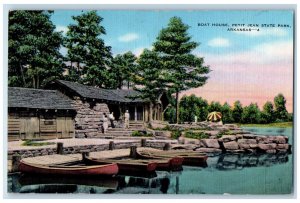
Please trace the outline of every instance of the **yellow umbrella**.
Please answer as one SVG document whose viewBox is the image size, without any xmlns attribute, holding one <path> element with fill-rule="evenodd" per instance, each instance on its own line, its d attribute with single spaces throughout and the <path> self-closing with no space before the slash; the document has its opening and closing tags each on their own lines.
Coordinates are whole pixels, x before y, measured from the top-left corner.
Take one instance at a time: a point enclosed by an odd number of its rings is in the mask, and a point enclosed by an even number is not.
<svg viewBox="0 0 300 203">
<path fill-rule="evenodd" d="M 222 118 L 222 114 L 219 112 L 214 111 L 214 112 L 209 113 L 207 117 L 207 120 L 212 121 L 218 121 Z"/>
</svg>

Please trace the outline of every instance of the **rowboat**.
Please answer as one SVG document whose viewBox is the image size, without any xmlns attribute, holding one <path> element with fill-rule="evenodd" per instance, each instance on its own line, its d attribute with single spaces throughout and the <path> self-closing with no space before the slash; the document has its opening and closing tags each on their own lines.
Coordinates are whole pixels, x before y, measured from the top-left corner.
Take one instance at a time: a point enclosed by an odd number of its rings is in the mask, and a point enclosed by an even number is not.
<svg viewBox="0 0 300 203">
<path fill-rule="evenodd" d="M 149 159 L 158 158 L 171 158 L 178 157 L 183 159 L 182 164 L 184 165 L 195 166 L 199 166 L 206 167 L 207 165 L 207 163 L 206 162 L 208 157 L 205 155 L 201 153 L 193 151 L 187 151 L 173 150 L 165 151 L 147 150 L 139 150 L 141 151 L 137 151 L 138 156 Z"/>
<path fill-rule="evenodd" d="M 178 171 L 182 170 L 182 166 L 183 162 L 184 159 L 181 157 L 158 157 L 148 156 L 142 153 L 137 152 L 137 158 L 145 160 L 146 159 L 156 162 L 157 164 L 156 170 L 167 171 Z"/>
<path fill-rule="evenodd" d="M 179 157 L 167 158 L 161 158 L 149 159 L 145 160 L 144 158 L 140 159 L 132 159 L 128 157 L 123 157 L 123 159 L 98 159 L 89 157 L 85 157 L 85 160 L 87 164 L 108 163 L 108 162 L 113 163 L 117 163 L 119 167 L 120 172 L 126 172 L 130 171 L 135 172 L 151 172 L 155 170 L 164 171 L 177 171 L 182 170 L 182 166 L 183 158 Z M 153 164 L 157 165 L 156 166 L 155 169 L 153 168 Z M 147 167 L 144 167 L 146 163 Z"/>
<path fill-rule="evenodd" d="M 22 160 L 21 159 L 19 166 L 19 171 L 25 173 L 37 174 L 54 175 L 78 175 L 78 176 L 82 175 L 86 176 L 87 175 L 104 175 L 109 176 L 117 174 L 119 170 L 117 164 L 113 163 L 100 164 L 91 166 L 86 165 L 80 162 L 76 162 L 65 164 L 61 164 L 45 165 L 29 163 Z"/>
<path fill-rule="evenodd" d="M 91 165 L 95 165 L 111 163 L 117 164 L 119 169 L 119 173 L 122 174 L 147 174 L 154 173 L 156 169 L 157 165 L 157 163 L 153 161 L 137 160 L 127 158 L 121 159 L 100 159 L 88 157 L 84 157 L 84 162 L 87 164 Z"/>
</svg>

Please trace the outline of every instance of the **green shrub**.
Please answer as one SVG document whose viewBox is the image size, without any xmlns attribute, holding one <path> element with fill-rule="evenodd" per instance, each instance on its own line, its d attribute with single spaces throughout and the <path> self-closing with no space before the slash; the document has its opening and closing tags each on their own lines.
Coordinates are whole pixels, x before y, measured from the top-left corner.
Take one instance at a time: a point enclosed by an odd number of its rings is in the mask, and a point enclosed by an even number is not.
<svg viewBox="0 0 300 203">
<path fill-rule="evenodd" d="M 138 131 L 134 131 L 134 133 L 133 131 L 131 135 L 135 137 L 151 137 L 154 135 L 151 133 L 144 132 Z"/>
<path fill-rule="evenodd" d="M 181 131 L 177 130 L 175 130 L 171 132 L 171 138 L 174 139 L 178 139 L 181 135 Z"/>
<path fill-rule="evenodd" d="M 209 138 L 209 136 L 203 132 L 198 132 L 188 131 L 185 133 L 185 137 L 187 138 L 200 139 L 204 139 Z"/>
<path fill-rule="evenodd" d="M 23 146 L 39 146 L 50 145 L 57 144 L 54 142 L 38 142 L 31 140 L 27 140 L 23 142 L 22 145 Z"/>
</svg>

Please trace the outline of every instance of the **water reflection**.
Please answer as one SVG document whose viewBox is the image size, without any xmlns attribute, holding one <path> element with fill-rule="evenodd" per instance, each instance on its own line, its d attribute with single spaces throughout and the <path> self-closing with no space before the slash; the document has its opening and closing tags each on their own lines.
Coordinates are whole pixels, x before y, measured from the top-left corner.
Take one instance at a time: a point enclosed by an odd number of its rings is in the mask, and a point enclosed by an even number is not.
<svg viewBox="0 0 300 203">
<path fill-rule="evenodd" d="M 220 155 L 216 161 L 216 163 L 210 165 L 214 165 L 215 168 L 219 170 L 232 170 L 236 169 L 240 170 L 246 167 L 246 168 L 251 167 L 269 167 L 276 164 L 283 164 L 288 162 L 288 154 L 263 154 L 259 155 L 235 154 L 222 154 L 224 155 Z"/>
<path fill-rule="evenodd" d="M 288 154 L 266 154 L 262 155 L 238 154 L 224 154 L 222 155 L 208 158 L 208 168 L 190 167 L 184 167 L 183 172 L 157 172 L 156 177 L 119 176 L 112 178 L 86 178 L 54 177 L 19 175 L 9 175 L 9 192 L 28 193 L 84 193 L 95 194 L 99 193 L 106 194 L 166 194 L 173 193 L 178 194 L 181 190 L 184 194 L 186 184 L 194 180 L 183 178 L 182 173 L 189 174 L 189 173 L 201 175 L 203 172 L 212 170 L 225 171 L 231 171 L 242 170 L 246 168 L 263 167 L 269 167 L 286 163 L 290 160 Z M 199 194 L 204 192 L 199 188 L 194 188 L 193 193 Z"/>
</svg>

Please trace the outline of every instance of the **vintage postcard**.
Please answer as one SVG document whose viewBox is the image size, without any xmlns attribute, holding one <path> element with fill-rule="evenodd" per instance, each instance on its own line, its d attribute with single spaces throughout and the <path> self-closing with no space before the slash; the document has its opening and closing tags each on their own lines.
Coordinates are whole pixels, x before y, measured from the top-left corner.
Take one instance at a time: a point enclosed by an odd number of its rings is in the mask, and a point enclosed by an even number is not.
<svg viewBox="0 0 300 203">
<path fill-rule="evenodd" d="M 80 10 L 12 10 L 8 10 L 8 78 L 7 153 L 7 193 L 22 198 L 22 193 L 41 194 L 89 194 L 108 195 L 132 194 L 191 195 L 284 195 L 289 198 L 294 194 L 293 91 L 295 14 L 293 9 L 221 10 L 198 9 L 190 10 Z"/>
</svg>

